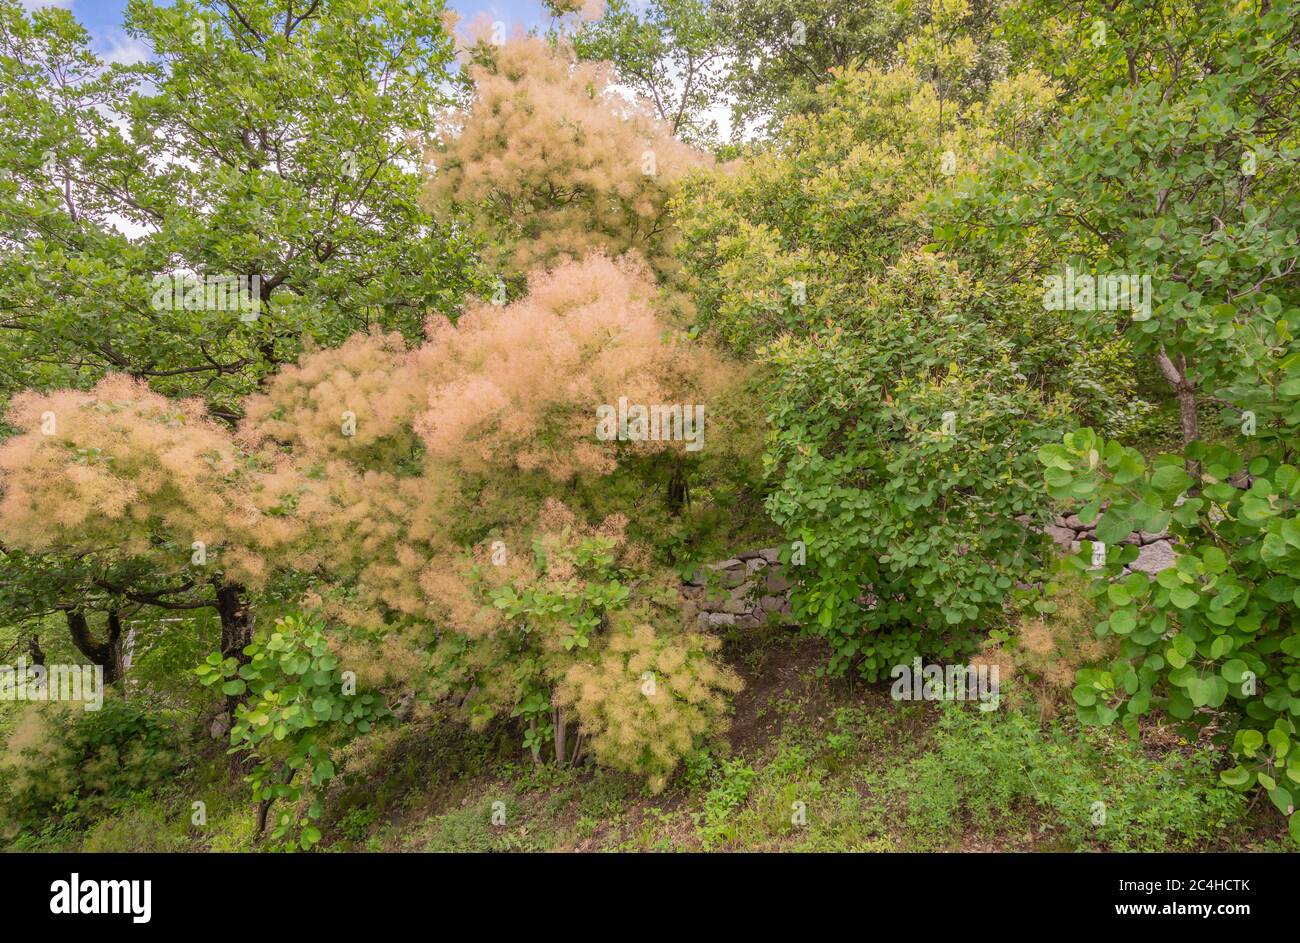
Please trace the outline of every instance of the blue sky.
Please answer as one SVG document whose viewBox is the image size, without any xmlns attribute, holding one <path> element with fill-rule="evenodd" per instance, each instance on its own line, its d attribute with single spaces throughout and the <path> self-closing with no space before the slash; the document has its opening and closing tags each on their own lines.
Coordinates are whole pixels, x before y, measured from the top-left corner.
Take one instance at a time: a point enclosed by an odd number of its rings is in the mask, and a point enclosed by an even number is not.
<svg viewBox="0 0 1300 943">
<path fill-rule="evenodd" d="M 121 28 L 126 0 L 19 0 L 28 8 L 51 5 L 70 8 L 76 17 L 92 34 L 96 51 L 109 58 L 129 59 L 139 50 Z M 449 5 L 467 20 L 484 11 L 494 20 L 502 20 L 512 26 L 518 22 L 526 28 L 546 21 L 540 0 L 449 0 Z"/>
</svg>

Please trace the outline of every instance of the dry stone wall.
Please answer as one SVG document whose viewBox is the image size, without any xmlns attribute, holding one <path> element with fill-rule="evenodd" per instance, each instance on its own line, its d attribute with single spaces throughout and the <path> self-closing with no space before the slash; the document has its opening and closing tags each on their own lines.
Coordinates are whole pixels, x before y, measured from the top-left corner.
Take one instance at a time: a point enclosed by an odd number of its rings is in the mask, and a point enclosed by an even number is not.
<svg viewBox="0 0 1300 943">
<path fill-rule="evenodd" d="M 1159 533 L 1140 532 L 1130 535 L 1120 543 L 1139 546 L 1139 555 L 1136 561 L 1125 568 L 1124 572 L 1141 571 L 1151 576 L 1175 564 L 1175 554 L 1172 541 L 1166 530 Z M 1064 555 L 1077 552 L 1083 540 L 1095 541 L 1095 526 L 1083 524 L 1076 514 L 1059 515 L 1053 523 L 1044 529 Z"/>
<path fill-rule="evenodd" d="M 701 567 L 684 582 L 682 595 L 695 606 L 700 627 L 715 628 L 727 626 L 756 627 L 775 617 L 784 617 L 790 613 L 789 593 L 793 584 L 779 560 L 778 548 L 764 548 L 739 554 L 735 557 Z"/>
<path fill-rule="evenodd" d="M 741 553 L 732 558 L 702 566 L 683 583 L 682 596 L 695 606 L 697 623 L 703 628 L 736 627 L 758 627 L 773 618 L 785 619 L 790 613 L 790 590 L 793 584 L 784 565 L 780 564 L 778 548 L 771 547 Z M 1122 543 L 1139 546 L 1139 557 L 1124 572 L 1141 571 L 1151 576 L 1175 564 L 1174 546 L 1168 532 L 1152 533 L 1142 532 L 1128 536 Z M 1095 540 L 1095 526 L 1085 524 L 1074 514 L 1061 514 L 1043 530 L 1064 554 L 1077 552 L 1084 540 Z"/>
</svg>

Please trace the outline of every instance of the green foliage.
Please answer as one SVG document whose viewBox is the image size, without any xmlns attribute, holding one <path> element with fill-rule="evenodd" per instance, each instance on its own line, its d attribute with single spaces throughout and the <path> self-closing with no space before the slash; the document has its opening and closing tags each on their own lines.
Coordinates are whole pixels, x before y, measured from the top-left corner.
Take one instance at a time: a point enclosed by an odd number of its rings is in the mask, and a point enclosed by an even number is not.
<svg viewBox="0 0 1300 943">
<path fill-rule="evenodd" d="M 345 677 L 338 658 L 330 649 L 320 622 L 310 617 L 289 615 L 275 621 L 275 631 L 259 631 L 245 649 L 246 663 L 214 653 L 195 671 L 206 686 L 222 682 L 221 691 L 229 698 L 248 698 L 236 708 L 229 753 L 247 753 L 257 762 L 249 778 L 254 800 L 269 805 L 282 800 L 292 807 L 278 813 L 270 838 L 280 850 L 309 849 L 320 840 L 319 822 L 324 793 L 337 771 L 330 752 L 335 745 L 370 730 L 372 723 L 389 713 L 378 694 L 355 692 L 355 680 Z M 305 796 L 311 798 L 305 812 L 296 807 Z"/>
<path fill-rule="evenodd" d="M 1095 521 L 1098 540 L 1108 544 L 1092 590 L 1106 618 L 1096 626 L 1098 634 L 1122 639 L 1120 654 L 1106 667 L 1079 671 L 1074 697 L 1085 720 L 1106 725 L 1118 720 L 1132 732 L 1141 716 L 1162 709 L 1198 730 L 1213 721 L 1230 742 L 1237 765 L 1222 776 L 1227 785 L 1243 791 L 1259 784 L 1282 813 L 1291 815 L 1300 786 L 1300 757 L 1290 751 L 1300 715 L 1300 633 L 1296 629 L 1296 608 L 1300 601 L 1300 470 L 1267 454 L 1245 463 L 1239 447 L 1194 443 L 1185 450 L 1196 476 L 1189 474 L 1181 456 L 1161 455 L 1149 464 L 1138 451 L 1084 429 L 1065 436 L 1064 444 L 1046 446 L 1038 452 L 1054 495 L 1083 502 L 1080 520 Z M 1121 579 L 1122 568 L 1136 559 L 1138 548 L 1118 542 L 1137 530 L 1156 531 L 1167 526 L 1177 542 L 1177 562 L 1150 579 L 1139 571 Z M 1085 541 L 1079 555 L 1065 562 L 1084 571 L 1093 558 L 1093 543 Z M 1238 476 L 1248 471 L 1254 478 L 1248 488 Z M 1292 815 L 1292 832 L 1300 828 Z"/>
<path fill-rule="evenodd" d="M 1300 203 L 1292 185 L 1300 155 L 1296 145 L 1295 50 L 1300 9 L 1294 2 L 1273 3 L 1261 10 L 1223 0 L 1207 3 L 1084 4 L 1083 23 L 1101 23 L 1110 40 L 1092 44 L 1083 57 L 1060 52 L 1060 45 L 1078 41 L 1080 11 L 1050 1 L 1025 5 L 1064 79 L 1079 86 L 1056 132 L 1037 150 L 1009 154 L 951 204 L 954 220 L 941 233 L 952 246 L 995 233 L 1016 242 L 1026 228 L 1041 229 L 1055 246 L 1059 261 L 1088 272 L 1121 272 L 1150 279 L 1150 308 L 1077 312 L 1077 318 L 1121 329 L 1137 353 L 1156 362 L 1182 401 L 1184 441 L 1199 438 L 1195 397 L 1217 394 L 1254 348 L 1290 343 L 1289 333 L 1274 333 L 1280 310 L 1294 303 Z"/>
<path fill-rule="evenodd" d="M 1025 712 L 984 713 L 947 702 L 927 753 L 893 772 L 892 785 L 907 795 L 907 823 L 921 845 L 945 845 L 961 836 L 969 823 L 984 837 L 1023 831 L 1026 821 L 1037 826 L 1041 837 L 1074 849 L 1100 847 L 1115 851 L 1149 851 L 1200 847 L 1245 812 L 1241 798 L 1213 785 L 1213 755 L 1207 752 L 1172 753 L 1159 760 L 1147 758 L 1138 746 L 1100 731 L 1072 734 L 1055 724 L 1044 730 Z"/>
<path fill-rule="evenodd" d="M 1041 518 L 1046 498 L 1033 466 L 1032 449 L 1065 425 L 1066 399 L 1047 399 L 1025 381 L 1001 318 L 1001 306 L 937 261 L 923 256 L 874 291 L 875 310 L 860 320 L 801 340 L 781 339 L 768 350 L 779 379 L 770 398 L 768 465 L 777 485 L 768 500 L 768 511 L 785 534 L 806 544 L 807 564 L 789 569 L 799 583 L 792 600 L 795 616 L 832 643 L 831 670 L 839 674 L 852 667 L 872 681 L 917 655 L 953 659 L 974 646 L 979 634 L 1003 620 L 1002 607 L 1017 577 L 1037 565 L 1037 545 L 1016 517 Z"/>
<path fill-rule="evenodd" d="M 24 385 L 43 388 L 92 382 L 107 370 L 131 371 L 170 395 L 202 395 L 226 412 L 265 375 L 296 355 L 304 335 L 331 346 L 365 324 L 380 323 L 418 337 L 429 309 L 452 315 L 474 281 L 472 248 L 461 238 L 437 228 L 417 203 L 419 134 L 432 133 L 454 53 L 438 0 L 376 5 L 363 0 L 331 0 L 300 12 L 273 0 L 244 0 L 236 17 L 215 0 L 161 4 L 133 0 L 125 6 L 125 31 L 152 52 L 138 65 L 107 64 L 90 49 L 90 36 L 66 9 L 24 11 L 22 4 L 6 0 L 0 6 L 0 164 L 9 172 L 0 182 L 0 301 L 12 329 L 0 353 L 4 394 Z M 155 277 L 175 272 L 262 277 L 260 313 L 154 305 Z"/>
<path fill-rule="evenodd" d="M 756 775 L 755 770 L 740 757 L 726 760 L 714 770 L 712 786 L 705 795 L 703 812 L 697 818 L 697 828 L 700 839 L 706 849 L 718 844 L 735 838 L 737 833 L 732 816 L 747 800 Z"/>
<path fill-rule="evenodd" d="M 765 463 L 772 485 L 767 511 L 787 539 L 805 543 L 809 562 L 795 569 L 794 614 L 833 643 L 832 671 L 855 668 L 869 679 L 918 654 L 953 658 L 1002 617 L 1002 604 L 1016 580 L 1036 563 L 1037 545 L 1015 518 L 1046 516 L 1046 496 L 1033 468 L 1032 449 L 1067 426 L 1068 414 L 1102 415 L 1123 384 L 1124 348 L 1105 338 L 1086 338 L 1062 314 L 1043 312 L 1038 292 L 1020 279 L 1032 253 L 992 263 L 981 250 L 942 256 L 923 247 L 936 194 L 962 189 L 1008 143 L 1039 124 L 1053 92 L 1033 77 L 997 83 L 985 103 L 945 107 L 943 80 L 923 81 L 914 67 L 885 72 L 873 68 L 837 70 L 820 90 L 820 109 L 787 120 L 774 146 L 735 171 L 696 176 L 677 200 L 683 233 L 680 253 L 696 280 L 700 327 L 739 351 L 756 351 L 774 377 L 766 393 L 769 433 Z M 951 176 L 942 170 L 950 151 L 962 155 Z"/>
<path fill-rule="evenodd" d="M 488 592 L 492 604 L 512 620 L 524 619 L 530 630 L 535 622 L 552 619 L 563 626 L 559 643 L 564 650 L 585 649 L 590 645 L 592 632 L 602 625 L 606 612 L 624 607 L 629 597 L 629 589 L 617 579 L 614 550 L 616 542 L 613 538 L 588 537 L 581 540 L 575 548 L 572 561 L 577 578 L 558 585 L 523 586 L 520 592 L 511 584 Z M 545 550 L 539 545 L 536 550 L 544 560 Z"/>
<path fill-rule="evenodd" d="M 1006 71 L 1006 55 L 994 34 L 1000 5 L 989 0 L 937 0 L 925 3 L 878 0 L 712 0 L 713 13 L 719 22 L 729 60 L 725 85 L 733 94 L 733 130 L 756 124 L 774 130 L 784 116 L 823 109 L 825 101 L 818 88 L 829 72 L 871 64 L 884 65 L 905 59 L 927 73 L 941 72 L 947 98 L 968 100 L 981 94 Z"/>
<path fill-rule="evenodd" d="M 718 138 L 717 123 L 706 114 L 716 101 L 722 85 L 721 58 L 728 39 L 715 12 L 716 3 L 705 0 L 654 0 L 648 3 L 633 3 L 628 0 L 604 0 L 604 14 L 598 19 L 576 22 L 571 31 L 571 42 L 579 59 L 612 63 L 620 79 L 654 108 L 656 117 L 665 122 L 676 137 L 703 147 Z M 574 0 L 546 0 L 554 13 L 574 6 Z"/>
<path fill-rule="evenodd" d="M 102 853 L 177 852 L 186 850 L 188 839 L 182 824 L 186 819 L 182 816 L 174 815 L 164 804 L 156 802 L 134 802 L 116 811 L 112 818 L 104 819 L 88 831 L 80 850 L 89 853 Z"/>
<path fill-rule="evenodd" d="M 134 796 L 150 795 L 164 788 L 181 762 L 174 721 L 145 704 L 108 696 L 97 711 L 58 703 L 30 707 L 7 742 L 0 797 L 4 820 L 23 829 L 39 830 L 48 826 L 83 827 L 117 811 Z"/>
<path fill-rule="evenodd" d="M 1138 717 L 1159 709 L 1199 730 L 1212 721 L 1237 762 L 1223 780 L 1237 790 L 1261 786 L 1300 838 L 1300 819 L 1293 815 L 1300 770 L 1290 752 L 1300 710 L 1300 643 L 1294 627 L 1296 597 L 1295 527 L 1300 474 L 1292 464 L 1300 393 L 1300 293 L 1295 278 L 1300 201 L 1292 185 L 1300 152 L 1295 145 L 1295 43 L 1300 34 L 1294 2 L 1257 9 L 1218 1 L 1207 5 L 1141 4 L 1093 10 L 1105 28 L 1125 41 L 1101 44 L 1085 69 L 1067 54 L 1056 65 L 1078 89 L 1055 140 L 1042 153 L 1015 158 L 1022 185 L 972 200 L 972 216 L 998 220 L 1017 230 L 1032 219 L 1096 270 L 1117 268 L 1150 277 L 1150 308 L 1105 315 L 1159 368 L 1178 398 L 1184 451 L 1148 459 L 1126 444 L 1084 428 L 1038 453 L 1054 496 L 1076 504 L 1107 548 L 1092 591 L 1104 607 L 1097 634 L 1121 640 L 1120 655 L 1107 665 L 1079 671 L 1074 697 L 1085 721 L 1137 728 Z M 1150 581 L 1141 572 L 1120 578 L 1139 550 L 1119 543 L 1135 531 L 1156 531 L 1168 526 L 1175 541 L 1176 561 Z M 1222 426 L 1204 431 L 1201 415 L 1212 398 Z M 1086 570 L 1094 548 L 1087 541 L 1073 567 Z M 1048 20 L 1061 14 L 1053 3 L 1030 4 Z M 1049 27 L 1043 53 L 1049 59 L 1061 35 Z M 1175 15 L 1179 28 L 1152 32 Z"/>
</svg>

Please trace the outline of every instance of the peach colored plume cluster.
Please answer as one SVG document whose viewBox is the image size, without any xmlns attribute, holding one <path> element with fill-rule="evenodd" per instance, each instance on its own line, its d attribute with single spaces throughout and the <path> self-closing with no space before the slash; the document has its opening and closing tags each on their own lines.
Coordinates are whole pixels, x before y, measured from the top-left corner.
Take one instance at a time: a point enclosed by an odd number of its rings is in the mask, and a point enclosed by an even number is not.
<svg viewBox="0 0 1300 943">
<path fill-rule="evenodd" d="M 475 89 L 471 105 L 428 156 L 435 169 L 427 188 L 428 206 L 438 214 L 453 206 L 466 212 L 471 228 L 495 243 L 487 248 L 489 261 L 502 271 L 515 274 L 578 259 L 595 250 L 613 256 L 638 250 L 661 275 L 673 270 L 666 202 L 689 169 L 709 164 L 710 158 L 675 139 L 665 124 L 655 119 L 647 105 L 615 92 L 612 70 L 604 63 L 577 62 L 563 45 L 554 46 L 543 37 L 515 35 L 499 46 L 484 41 L 480 41 L 467 68 Z"/>
</svg>

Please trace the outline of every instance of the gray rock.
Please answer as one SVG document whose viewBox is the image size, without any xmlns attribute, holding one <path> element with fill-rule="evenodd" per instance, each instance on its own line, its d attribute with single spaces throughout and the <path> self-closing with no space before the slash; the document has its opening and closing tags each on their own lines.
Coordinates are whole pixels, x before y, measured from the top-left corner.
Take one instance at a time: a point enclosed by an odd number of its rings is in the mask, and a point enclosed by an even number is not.
<svg viewBox="0 0 1300 943">
<path fill-rule="evenodd" d="M 719 583 L 724 587 L 730 588 L 738 585 L 744 581 L 748 572 L 744 564 L 741 560 L 734 558 L 707 565 L 707 569 L 716 573 Z"/>
<path fill-rule="evenodd" d="M 736 555 L 736 558 L 741 561 L 749 561 L 757 558 L 761 558 L 762 550 L 756 550 L 743 552 Z"/>
<path fill-rule="evenodd" d="M 731 590 L 729 596 L 734 599 L 743 598 L 754 595 L 758 583 L 754 580 L 749 580 L 739 585 Z"/>
<path fill-rule="evenodd" d="M 780 569 L 773 569 L 768 571 L 766 582 L 766 589 L 769 594 L 778 594 L 787 592 L 793 586 L 793 582 L 785 577 Z"/>
<path fill-rule="evenodd" d="M 228 716 L 223 712 L 215 717 L 210 726 L 209 731 L 211 737 L 215 740 L 220 740 L 225 738 L 229 732 L 230 726 L 230 722 Z"/>
<path fill-rule="evenodd" d="M 743 584 L 732 591 L 729 597 L 721 605 L 713 608 L 720 611 L 739 615 L 748 613 L 754 610 L 757 604 L 754 598 L 756 584 L 752 581 Z"/>
<path fill-rule="evenodd" d="M 781 612 L 788 613 L 790 610 L 790 604 L 787 597 L 780 595 L 766 595 L 760 601 L 760 606 L 763 611 L 768 612 Z"/>
<path fill-rule="evenodd" d="M 728 613 L 715 613 L 707 614 L 708 623 L 711 627 L 726 626 L 731 626 L 736 624 L 736 615 Z"/>
<path fill-rule="evenodd" d="M 746 581 L 749 572 L 743 568 L 738 570 L 725 570 L 720 573 L 720 582 L 723 587 L 732 588 L 741 585 Z"/>
<path fill-rule="evenodd" d="M 746 560 L 746 565 L 748 573 L 753 574 L 760 570 L 765 569 L 768 565 L 767 561 L 759 557 Z"/>
<path fill-rule="evenodd" d="M 1048 525 L 1043 531 L 1055 542 L 1057 546 L 1063 549 L 1069 548 L 1075 539 L 1075 533 L 1071 530 L 1065 528 Z"/>
<path fill-rule="evenodd" d="M 780 556 L 778 548 L 765 548 L 759 551 L 762 558 L 769 564 L 778 564 Z"/>
<path fill-rule="evenodd" d="M 1176 555 L 1171 544 L 1167 541 L 1158 541 L 1140 547 L 1138 559 L 1129 565 L 1132 570 L 1154 575 L 1174 565 L 1176 561 Z"/>
<path fill-rule="evenodd" d="M 1139 535 L 1141 545 L 1145 545 L 1157 542 L 1157 541 L 1166 539 L 1168 535 L 1168 531 L 1163 531 L 1156 533 L 1141 531 Z"/>
</svg>

